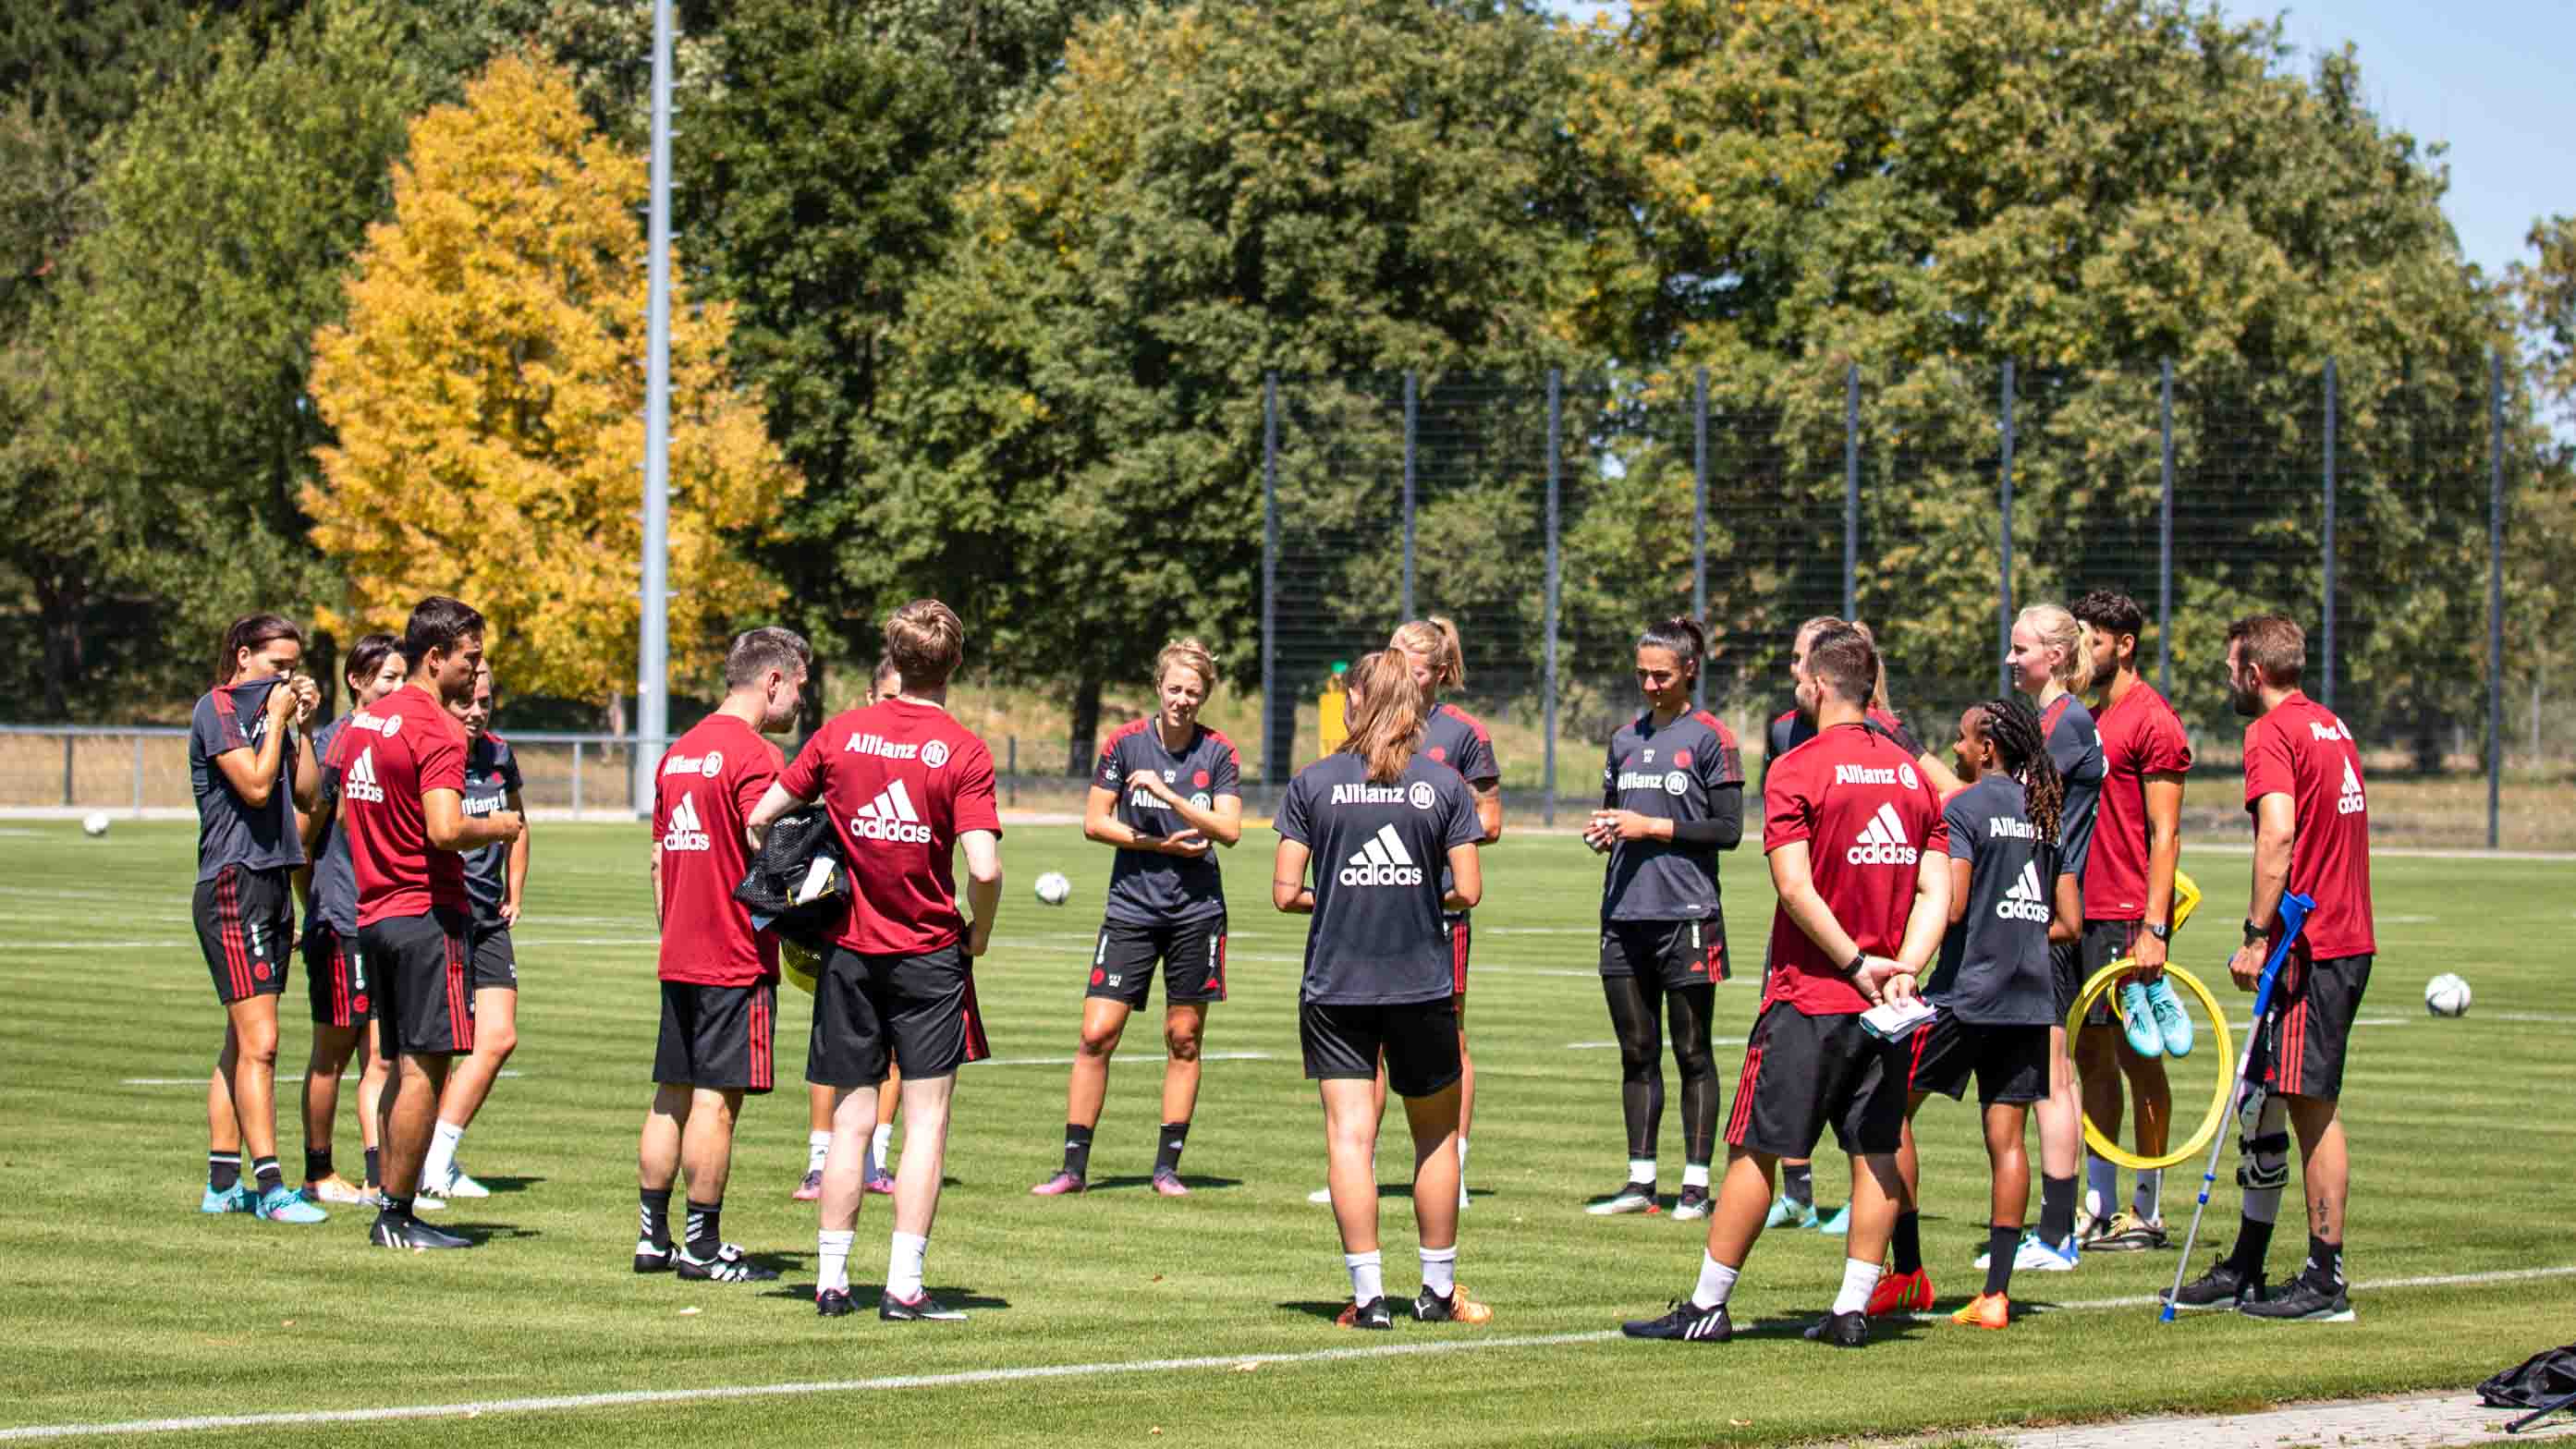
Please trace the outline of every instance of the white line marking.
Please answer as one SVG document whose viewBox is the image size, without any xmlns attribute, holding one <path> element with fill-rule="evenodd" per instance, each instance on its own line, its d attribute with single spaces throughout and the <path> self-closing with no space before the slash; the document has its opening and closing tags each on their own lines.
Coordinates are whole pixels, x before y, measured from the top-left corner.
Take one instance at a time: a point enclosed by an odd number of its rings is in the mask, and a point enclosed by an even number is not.
<svg viewBox="0 0 2576 1449">
<path fill-rule="evenodd" d="M 1621 1044 L 1615 1041 L 1584 1041 L 1566 1043 L 1566 1050 L 1618 1050 Z M 1711 1037 L 1711 1046 L 1740 1046 L 1745 1044 L 1746 1038 Z"/>
<path fill-rule="evenodd" d="M 499 1413 L 528 1413 L 971 1385 L 1136 1373 L 1237 1369 L 1245 1365 L 1271 1366 L 1609 1342 L 1622 1336 L 1614 1330 L 1406 1343 L 1287 1352 L 1026 1366 L 862 1379 L 628 1391 L 388 1407 L 30 1426 L 0 1430 L 0 1442 L 19 1442 L 90 1435 L 135 1434 L 398 1421 Z M 2350 1286 L 2353 1293 L 2436 1287 L 2473 1286 L 2576 1276 L 2576 1265 L 2405 1278 Z M 2154 1306 L 2159 1300 L 2151 1294 L 2034 1307 L 2039 1314 L 2104 1311 Z M 1915 1313 L 1910 1317 L 1927 1322 L 1936 1315 Z"/>
<path fill-rule="evenodd" d="M 208 1079 L 204 1074 L 193 1078 L 134 1078 L 122 1079 L 121 1084 L 132 1086 L 204 1086 Z M 499 1072 L 497 1076 L 507 1078 L 520 1078 L 527 1075 L 521 1071 L 506 1069 Z M 358 1080 L 359 1074 L 344 1072 L 339 1079 L 344 1082 Z"/>
<path fill-rule="evenodd" d="M 973 1065 L 990 1067 L 1003 1066 L 1070 1065 L 1075 1059 L 1072 1055 L 1058 1056 L 999 1058 L 989 1058 Z M 1203 1061 L 1264 1061 L 1274 1059 L 1273 1054 L 1259 1051 L 1233 1051 L 1229 1052 L 1203 1052 L 1199 1058 Z"/>
</svg>

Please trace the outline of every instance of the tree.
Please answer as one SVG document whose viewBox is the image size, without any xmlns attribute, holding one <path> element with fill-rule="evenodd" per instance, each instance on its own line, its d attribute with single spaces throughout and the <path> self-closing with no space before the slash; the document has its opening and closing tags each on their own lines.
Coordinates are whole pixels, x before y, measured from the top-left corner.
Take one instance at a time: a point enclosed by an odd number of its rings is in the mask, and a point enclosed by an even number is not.
<svg viewBox="0 0 2576 1449">
<path fill-rule="evenodd" d="M 313 398 L 339 441 L 318 451 L 326 482 L 303 490 L 315 541 L 345 572 L 351 618 L 390 623 L 426 593 L 451 592 L 486 612 L 497 665 L 518 689 L 599 699 L 635 678 L 640 550 L 645 252 L 635 213 L 645 194 L 645 167 L 590 128 L 566 72 L 527 56 L 506 56 L 468 86 L 464 105 L 435 107 L 411 125 L 408 158 L 393 170 L 393 219 L 369 229 L 345 324 L 322 328 L 314 342 Z M 798 484 L 762 433 L 758 394 L 735 387 L 724 372 L 731 308 L 690 304 L 675 282 L 672 310 L 671 550 L 673 673 L 701 672 L 719 658 L 727 633 L 776 603 L 778 589 L 743 563 L 733 540 L 763 535 Z"/>
</svg>

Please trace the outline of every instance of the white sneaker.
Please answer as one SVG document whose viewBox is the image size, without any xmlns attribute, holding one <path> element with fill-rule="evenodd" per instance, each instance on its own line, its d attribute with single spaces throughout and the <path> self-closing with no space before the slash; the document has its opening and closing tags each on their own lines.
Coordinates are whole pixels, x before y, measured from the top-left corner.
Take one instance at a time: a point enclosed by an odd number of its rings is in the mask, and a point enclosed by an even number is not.
<svg viewBox="0 0 2576 1449">
<path fill-rule="evenodd" d="M 2072 1236 L 2062 1245 L 2050 1245 L 2032 1233 L 2026 1232 L 2019 1242 L 2014 1259 L 2014 1271 L 2073 1272 L 2079 1266 L 2080 1253 Z M 1990 1253 L 1980 1252 L 1973 1261 L 1973 1267 L 1982 1270 L 1989 1265 Z"/>
<path fill-rule="evenodd" d="M 1329 1205 L 1332 1200 L 1331 1190 L 1328 1186 L 1311 1191 L 1307 1196 L 1307 1201 L 1312 1204 Z"/>
<path fill-rule="evenodd" d="M 460 1165 L 452 1164 L 447 1178 L 438 1195 L 447 1198 L 485 1198 L 491 1195 L 489 1189 L 466 1174 Z"/>
</svg>

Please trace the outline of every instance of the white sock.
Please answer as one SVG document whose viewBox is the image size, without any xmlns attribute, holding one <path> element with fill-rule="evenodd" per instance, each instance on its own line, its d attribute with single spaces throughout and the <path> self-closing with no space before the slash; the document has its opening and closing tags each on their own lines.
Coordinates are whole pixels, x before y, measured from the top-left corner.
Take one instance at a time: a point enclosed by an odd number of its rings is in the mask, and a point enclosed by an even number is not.
<svg viewBox="0 0 2576 1449">
<path fill-rule="evenodd" d="M 869 1164 L 876 1174 L 889 1174 L 889 1151 L 893 1125 L 889 1123 L 877 1126 L 872 1130 L 869 1153 Z"/>
<path fill-rule="evenodd" d="M 2095 1218 L 2108 1217 L 2117 1198 L 2117 1167 L 2108 1160 L 2088 1152 L 2086 1156 L 2086 1211 Z"/>
<path fill-rule="evenodd" d="M 1711 1166 L 1706 1163 L 1686 1163 L 1683 1178 L 1683 1187 L 1688 1188 L 1692 1187 L 1709 1188 L 1711 1180 Z"/>
<path fill-rule="evenodd" d="M 822 1170 L 826 1162 L 832 1134 L 829 1130 L 809 1131 L 809 1151 L 808 1172 L 814 1172 Z"/>
<path fill-rule="evenodd" d="M 1462 1134 L 1457 1140 L 1456 1154 L 1459 1171 L 1459 1185 L 1458 1202 L 1462 1209 L 1468 1205 L 1469 1197 L 1467 1185 L 1467 1167 L 1469 1148 L 1468 1138 Z"/>
<path fill-rule="evenodd" d="M 440 1121 L 436 1125 L 418 1180 L 419 1185 L 435 1192 L 443 1190 L 453 1170 L 454 1159 L 465 1132 L 465 1128 Z"/>
<path fill-rule="evenodd" d="M 2141 1218 L 2151 1222 L 2160 1221 L 2160 1205 L 2161 1169 L 2142 1169 L 2138 1173 L 2132 1201 L 2133 1211 Z"/>
<path fill-rule="evenodd" d="M 1630 1159 L 1628 1175 L 1630 1182 L 1640 1184 L 1653 1184 L 1657 1177 L 1657 1160 L 1651 1157 Z"/>
<path fill-rule="evenodd" d="M 1880 1262 L 1847 1258 L 1842 1286 L 1833 1304 L 1832 1313 L 1839 1314 L 1865 1311 L 1871 1294 L 1881 1277 L 1882 1269 Z"/>
<path fill-rule="evenodd" d="M 1704 1251 L 1698 1283 L 1690 1300 L 1695 1308 L 1705 1310 L 1721 1306 L 1726 1303 L 1739 1276 L 1739 1269 L 1726 1267 Z"/>
<path fill-rule="evenodd" d="M 826 1231 L 818 1231 L 818 1293 L 827 1290 L 848 1291 L 847 1261 L 854 1238 L 854 1230 Z"/>
<path fill-rule="evenodd" d="M 1345 1261 L 1351 1282 L 1354 1302 L 1363 1304 L 1384 1297 L 1382 1278 L 1382 1260 L 1380 1251 L 1373 1250 L 1365 1253 L 1345 1253 Z"/>
<path fill-rule="evenodd" d="M 1454 1245 L 1444 1249 L 1421 1248 L 1419 1251 L 1424 1287 L 1444 1299 L 1454 1296 L 1457 1249 Z"/>
<path fill-rule="evenodd" d="M 926 1254 L 927 1236 L 895 1232 L 890 1237 L 887 1291 L 899 1300 L 909 1302 L 923 1293 L 923 1267 Z"/>
</svg>

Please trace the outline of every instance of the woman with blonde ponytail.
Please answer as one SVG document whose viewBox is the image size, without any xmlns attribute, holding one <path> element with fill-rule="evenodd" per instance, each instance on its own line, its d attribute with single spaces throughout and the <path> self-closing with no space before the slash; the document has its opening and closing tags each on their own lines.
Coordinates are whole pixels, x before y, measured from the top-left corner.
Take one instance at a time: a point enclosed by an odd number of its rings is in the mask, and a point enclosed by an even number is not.
<svg viewBox="0 0 2576 1449">
<path fill-rule="evenodd" d="M 1477 844 L 1485 832 L 1464 779 L 1423 749 L 1429 702 L 1399 650 L 1363 659 L 1351 675 L 1350 734 L 1340 750 L 1297 774 L 1279 804 L 1272 898 L 1277 910 L 1311 915 L 1300 994 L 1300 1026 L 1306 1075 L 1317 1082 L 1325 1113 L 1330 1191 L 1352 1292 L 1341 1326 L 1384 1330 L 1392 1327 L 1379 1250 L 1377 1189 L 1372 1164 L 1378 1127 L 1374 1082 L 1382 1057 L 1391 1091 L 1403 1098 L 1416 1154 L 1413 1197 L 1424 1281 L 1411 1309 L 1417 1320 L 1485 1323 L 1492 1314 L 1457 1283 L 1459 1054 L 1452 964 L 1444 912 L 1472 909 L 1483 893 Z"/>
</svg>

